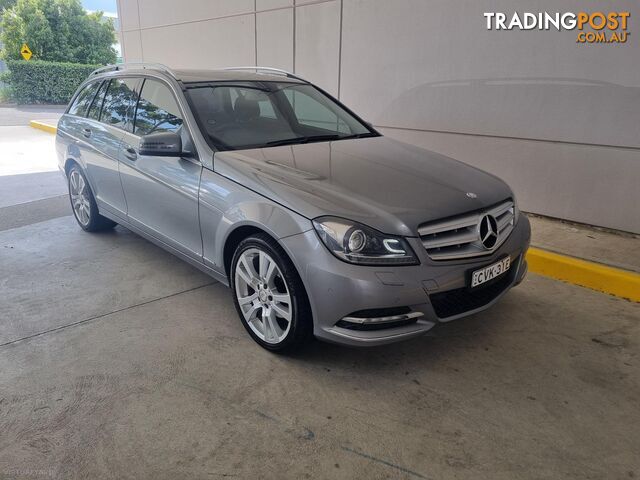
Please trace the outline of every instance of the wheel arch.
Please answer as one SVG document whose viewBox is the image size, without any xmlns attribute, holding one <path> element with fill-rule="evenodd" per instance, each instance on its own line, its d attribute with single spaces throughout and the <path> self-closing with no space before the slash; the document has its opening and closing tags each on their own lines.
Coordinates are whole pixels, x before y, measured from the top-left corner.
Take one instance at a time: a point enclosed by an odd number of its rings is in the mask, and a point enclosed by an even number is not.
<svg viewBox="0 0 640 480">
<path fill-rule="evenodd" d="M 75 165 L 77 165 L 84 175 L 86 180 L 93 193 L 96 190 L 93 179 L 90 175 L 88 170 L 81 160 L 77 157 L 68 154 L 63 166 L 65 175 L 68 179 L 70 169 Z"/>
<path fill-rule="evenodd" d="M 225 274 L 229 280 L 231 264 L 235 250 L 242 240 L 252 235 L 259 233 L 267 234 L 277 242 L 277 240 L 274 236 L 264 229 L 252 224 L 244 224 L 236 227 L 230 231 L 225 240 L 223 248 L 223 258 Z"/>
<path fill-rule="evenodd" d="M 306 290 L 307 286 L 305 280 L 304 272 L 301 270 L 297 260 L 285 243 L 280 241 L 275 232 L 271 231 L 262 224 L 257 224 L 252 222 L 234 226 L 225 237 L 222 249 L 222 260 L 224 268 L 224 274 L 230 284 L 231 265 L 234 253 L 241 241 L 250 236 L 259 233 L 264 234 L 271 238 L 283 251 L 293 265 Z"/>
<path fill-rule="evenodd" d="M 82 169 L 82 165 L 74 158 L 70 157 L 65 160 L 64 167 L 64 171 L 67 177 L 69 176 L 69 173 L 73 165 L 78 165 Z"/>
</svg>

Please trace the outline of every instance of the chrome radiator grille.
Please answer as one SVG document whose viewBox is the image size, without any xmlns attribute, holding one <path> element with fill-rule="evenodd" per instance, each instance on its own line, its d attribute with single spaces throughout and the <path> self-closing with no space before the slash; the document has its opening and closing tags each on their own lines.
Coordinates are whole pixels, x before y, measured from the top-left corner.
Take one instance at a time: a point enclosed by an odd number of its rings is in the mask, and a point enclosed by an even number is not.
<svg viewBox="0 0 640 480">
<path fill-rule="evenodd" d="M 513 200 L 508 200 L 486 210 L 463 215 L 440 221 L 431 222 L 418 228 L 418 232 L 425 248 L 431 259 L 436 260 L 462 259 L 490 254 L 500 247 L 513 230 L 515 223 L 515 206 Z"/>
</svg>

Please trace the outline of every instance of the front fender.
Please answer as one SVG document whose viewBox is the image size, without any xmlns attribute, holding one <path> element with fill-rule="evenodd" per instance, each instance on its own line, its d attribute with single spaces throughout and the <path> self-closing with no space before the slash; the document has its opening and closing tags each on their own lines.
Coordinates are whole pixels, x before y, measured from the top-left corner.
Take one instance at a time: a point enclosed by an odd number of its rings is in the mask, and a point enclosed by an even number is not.
<svg viewBox="0 0 640 480">
<path fill-rule="evenodd" d="M 308 219 L 275 202 L 268 199 L 220 175 L 205 169 L 201 181 L 199 203 L 204 260 L 207 265 L 224 274 L 224 246 L 233 232 L 242 227 L 252 227 L 262 230 L 277 240 L 310 230 L 313 226 Z"/>
</svg>

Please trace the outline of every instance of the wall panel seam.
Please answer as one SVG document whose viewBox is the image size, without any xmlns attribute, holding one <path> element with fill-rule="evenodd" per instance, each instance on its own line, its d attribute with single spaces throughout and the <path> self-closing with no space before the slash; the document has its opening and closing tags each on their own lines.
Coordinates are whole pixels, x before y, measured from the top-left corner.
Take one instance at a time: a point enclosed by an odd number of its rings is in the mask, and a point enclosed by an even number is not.
<svg viewBox="0 0 640 480">
<path fill-rule="evenodd" d="M 296 73 L 296 44 L 297 38 L 296 40 L 297 30 L 297 24 L 296 9 L 294 4 L 293 13 L 292 11 L 293 21 L 293 30 L 292 28 L 293 34 L 293 45 L 292 52 L 293 50 L 292 69 L 293 73 Z"/>
<path fill-rule="evenodd" d="M 257 6 L 254 6 L 254 11 L 247 11 L 233 14 L 203 18 L 172 23 L 161 24 L 129 29 L 123 29 L 122 32 L 128 32 L 140 30 L 148 30 L 173 26 L 205 22 L 214 20 L 230 18 L 254 14 L 272 12 L 282 10 L 300 8 L 317 4 L 333 2 L 337 0 L 318 0 L 304 4 L 292 6 L 275 7 L 261 10 L 257 10 Z M 138 12 L 139 10 L 139 3 L 138 5 Z"/>
<path fill-rule="evenodd" d="M 298 8 L 304 7 L 306 6 L 319 4 L 324 3 L 334 2 L 336 0 L 315 0 L 302 4 L 295 4 L 295 7 Z"/>
<path fill-rule="evenodd" d="M 142 29 L 140 28 L 138 30 L 139 41 L 140 43 L 140 60 L 144 62 L 144 49 L 142 37 Z M 138 22 L 139 28 L 141 19 L 140 14 L 140 9 L 139 0 L 136 0 L 136 4 L 138 17 Z"/>
<path fill-rule="evenodd" d="M 260 13 L 265 13 L 282 10 L 291 9 L 295 7 L 289 6 L 284 7 L 279 7 L 257 11 L 247 11 L 239 13 L 220 16 L 209 17 L 205 18 L 191 20 L 187 20 L 179 22 L 162 24 L 148 26 L 126 30 L 122 30 L 125 32 L 140 30 L 149 30 L 168 27 L 175 26 L 206 22 L 216 20 L 238 17 L 250 15 L 254 15 Z M 336 1 L 334 0 L 326 0 L 329 1 Z"/>
<path fill-rule="evenodd" d="M 625 150 L 639 151 L 640 147 L 606 144 L 587 143 L 571 141 L 520 137 L 497 135 L 472 133 L 430 129 L 424 129 L 408 127 L 389 126 L 385 125 L 375 124 L 376 128 L 431 133 L 454 135 L 459 135 L 477 137 L 501 139 L 520 141 L 542 142 L 544 143 L 561 144 L 581 146 L 622 149 Z"/>
<path fill-rule="evenodd" d="M 121 55 L 123 62 L 126 58 L 126 49 L 124 39 L 124 33 L 123 29 L 121 12 L 122 12 L 121 0 L 117 0 L 116 3 L 117 14 L 119 19 L 118 24 L 119 28 L 118 29 L 119 40 L 120 40 Z"/>
<path fill-rule="evenodd" d="M 341 79 L 342 57 L 343 30 L 343 20 L 344 4 L 344 0 L 340 0 L 340 10 L 339 33 L 339 38 L 338 61 L 338 79 L 337 94 L 337 98 L 340 99 L 341 93 Z"/>
</svg>

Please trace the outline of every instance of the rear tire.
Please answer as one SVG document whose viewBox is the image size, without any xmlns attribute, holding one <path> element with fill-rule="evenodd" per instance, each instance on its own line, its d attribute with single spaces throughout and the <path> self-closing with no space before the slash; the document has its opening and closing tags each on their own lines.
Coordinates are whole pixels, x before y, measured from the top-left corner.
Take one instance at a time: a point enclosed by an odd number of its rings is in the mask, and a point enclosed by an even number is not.
<svg viewBox="0 0 640 480">
<path fill-rule="evenodd" d="M 295 267 L 281 246 L 267 234 L 259 233 L 248 237 L 240 242 L 233 256 L 229 278 L 235 306 L 243 325 L 254 340 L 265 349 L 276 352 L 292 351 L 298 349 L 313 339 L 313 323 L 311 310 L 304 286 Z"/>
<path fill-rule="evenodd" d="M 92 190 L 81 168 L 75 163 L 70 169 L 68 173 L 67 180 L 70 200 L 73 213 L 76 220 L 82 229 L 89 232 L 95 232 L 113 228 L 117 224 L 111 220 L 99 214 L 98 208 Z"/>
</svg>

